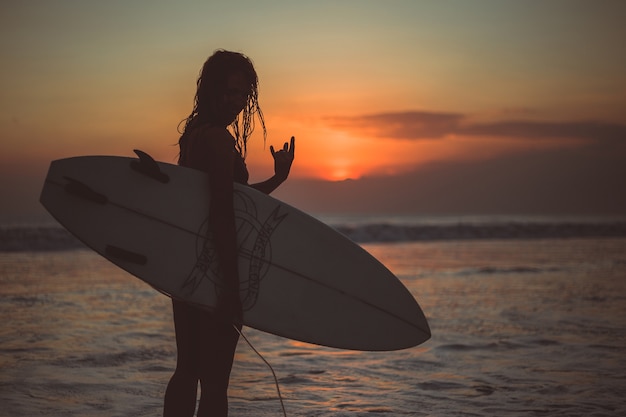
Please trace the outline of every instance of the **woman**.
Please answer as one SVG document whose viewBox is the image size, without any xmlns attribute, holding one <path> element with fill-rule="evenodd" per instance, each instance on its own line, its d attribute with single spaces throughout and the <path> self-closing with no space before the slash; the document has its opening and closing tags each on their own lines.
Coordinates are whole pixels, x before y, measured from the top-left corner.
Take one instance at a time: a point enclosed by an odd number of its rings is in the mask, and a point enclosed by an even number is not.
<svg viewBox="0 0 626 417">
<path fill-rule="evenodd" d="M 207 172 L 211 191 L 209 225 L 214 238 L 224 288 L 215 311 L 204 310 L 172 299 L 177 349 L 177 366 L 165 393 L 164 416 L 193 416 L 196 405 L 197 385 L 200 381 L 201 395 L 197 416 L 226 416 L 228 412 L 227 387 L 239 334 L 236 328 L 241 326 L 241 305 L 238 293 L 239 288 L 235 220 L 233 202 L 233 182 L 247 184 L 249 175 L 244 161 L 247 141 L 254 128 L 254 117 L 256 113 L 265 133 L 264 120 L 258 104 L 258 79 L 251 61 L 242 54 L 218 49 L 205 63 L 198 79 L 193 112 L 188 117 L 179 141 L 180 151 L 179 164 Z M 277 152 L 270 145 L 270 150 L 274 160 L 275 175 L 266 181 L 251 186 L 268 194 L 278 187 L 288 176 L 294 157 L 294 137 L 287 143 Z M 226 129 L 232 127 L 233 135 Z"/>
</svg>

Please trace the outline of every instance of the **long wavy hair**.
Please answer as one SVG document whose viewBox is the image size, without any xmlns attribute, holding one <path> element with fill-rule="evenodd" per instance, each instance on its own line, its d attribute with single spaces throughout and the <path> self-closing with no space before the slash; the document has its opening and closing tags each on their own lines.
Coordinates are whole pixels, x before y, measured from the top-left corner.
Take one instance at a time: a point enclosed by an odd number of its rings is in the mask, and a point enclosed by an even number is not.
<svg viewBox="0 0 626 417">
<path fill-rule="evenodd" d="M 263 129 L 264 142 L 266 137 L 266 130 L 263 115 L 258 102 L 258 78 L 251 60 L 243 54 L 219 49 L 214 52 L 205 62 L 198 77 L 193 109 L 190 115 L 179 124 L 179 131 L 181 135 L 178 143 L 180 148 L 179 159 L 182 155 L 183 147 L 191 131 L 202 124 L 215 122 L 218 115 L 214 114 L 213 105 L 225 92 L 226 84 L 228 76 L 238 72 L 243 74 L 250 88 L 245 107 L 230 126 L 231 132 L 235 138 L 235 147 L 244 159 L 247 151 L 247 142 L 255 127 L 255 113 Z M 184 123 L 183 131 L 180 131 L 180 125 Z"/>
</svg>

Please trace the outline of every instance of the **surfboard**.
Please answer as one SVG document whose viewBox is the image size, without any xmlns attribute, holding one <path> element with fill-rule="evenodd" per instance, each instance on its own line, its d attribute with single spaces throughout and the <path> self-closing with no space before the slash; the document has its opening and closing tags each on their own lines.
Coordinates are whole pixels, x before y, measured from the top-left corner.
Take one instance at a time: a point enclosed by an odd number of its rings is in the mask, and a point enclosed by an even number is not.
<svg viewBox="0 0 626 417">
<path fill-rule="evenodd" d="M 244 325 L 291 339 L 336 348 L 370 351 L 398 350 L 415 346 L 429 339 L 431 332 L 422 310 L 414 297 L 395 275 L 364 249 L 326 224 L 295 208 L 245 185 L 235 184 L 234 197 L 239 257 L 240 285 Z M 200 171 L 156 161 L 142 151 L 136 151 L 138 158 L 115 156 L 80 156 L 52 161 L 39 200 L 56 220 L 89 247 L 112 262 L 168 296 L 210 309 L 214 307 L 220 292 L 216 255 L 208 225 L 210 195 L 207 175 Z"/>
</svg>

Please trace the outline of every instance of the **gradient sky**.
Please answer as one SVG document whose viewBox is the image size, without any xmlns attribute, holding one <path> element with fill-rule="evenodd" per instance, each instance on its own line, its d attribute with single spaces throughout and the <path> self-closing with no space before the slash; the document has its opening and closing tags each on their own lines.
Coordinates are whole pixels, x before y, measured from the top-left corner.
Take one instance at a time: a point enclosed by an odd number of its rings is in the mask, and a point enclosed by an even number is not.
<svg viewBox="0 0 626 417">
<path fill-rule="evenodd" d="M 270 144 L 278 146 L 295 134 L 298 146 L 292 181 L 278 196 L 308 211 L 350 211 L 368 204 L 375 211 L 485 213 L 557 213 L 626 214 L 626 169 L 626 54 L 622 51 L 626 32 L 626 1 L 468 1 L 168 1 L 4 0 L 0 6 L 0 92 L 0 223 L 28 221 L 42 214 L 37 199 L 50 160 L 76 155 L 101 154 L 131 156 L 133 148 L 143 149 L 160 161 L 176 162 L 177 125 L 191 110 L 196 77 L 204 59 L 219 47 L 243 52 L 252 58 L 260 78 L 260 102 L 266 118 L 268 137 L 266 148 L 259 134 L 253 137 L 248 160 L 253 180 L 271 175 Z M 340 180 L 357 180 L 328 183 L 311 180 Z M 337 200 L 333 196 L 340 191 L 345 198 Z"/>
</svg>

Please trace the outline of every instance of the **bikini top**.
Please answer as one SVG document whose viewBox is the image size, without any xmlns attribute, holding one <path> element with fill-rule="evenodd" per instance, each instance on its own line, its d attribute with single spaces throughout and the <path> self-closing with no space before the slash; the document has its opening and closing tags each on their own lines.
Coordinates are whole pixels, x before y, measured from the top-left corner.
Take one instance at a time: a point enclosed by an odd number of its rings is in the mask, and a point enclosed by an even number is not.
<svg viewBox="0 0 626 417">
<path fill-rule="evenodd" d="M 206 172 L 209 172 L 209 160 L 208 155 L 193 151 L 194 143 L 201 138 L 199 135 L 195 135 L 192 133 L 183 143 L 181 147 L 179 165 L 196 169 Z M 249 178 L 249 173 L 244 159 L 238 151 L 233 147 L 234 158 L 233 161 L 233 177 L 235 182 L 247 185 Z"/>
</svg>

